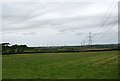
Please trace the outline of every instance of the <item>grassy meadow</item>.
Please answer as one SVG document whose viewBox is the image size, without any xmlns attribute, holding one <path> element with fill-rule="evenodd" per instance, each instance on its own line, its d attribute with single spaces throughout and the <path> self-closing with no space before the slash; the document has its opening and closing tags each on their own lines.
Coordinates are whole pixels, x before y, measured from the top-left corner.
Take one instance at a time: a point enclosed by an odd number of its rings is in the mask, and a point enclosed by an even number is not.
<svg viewBox="0 0 120 81">
<path fill-rule="evenodd" d="M 118 52 L 116 51 L 104 51 L 100 52 L 85 52 L 67 53 L 49 53 L 31 54 L 21 54 L 7 55 L 3 55 L 2 58 L 3 67 L 2 72 L 3 70 L 2 78 L 5 79 L 117 79 L 118 77 Z"/>
<path fill-rule="evenodd" d="M 2 80 L 2 55 L 0 55 L 0 80 Z"/>
</svg>

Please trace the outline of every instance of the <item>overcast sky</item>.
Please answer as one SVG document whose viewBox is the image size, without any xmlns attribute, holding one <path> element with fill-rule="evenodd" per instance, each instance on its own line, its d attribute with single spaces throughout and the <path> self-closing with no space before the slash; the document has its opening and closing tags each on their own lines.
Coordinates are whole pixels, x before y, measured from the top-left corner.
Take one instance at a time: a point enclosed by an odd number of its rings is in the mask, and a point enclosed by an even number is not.
<svg viewBox="0 0 120 81">
<path fill-rule="evenodd" d="M 28 46 L 57 45 L 80 45 L 82 41 L 86 43 L 84 44 L 88 44 L 88 40 L 89 32 L 91 32 L 92 36 L 93 44 L 108 43 L 117 43 L 118 41 L 118 27 L 117 23 L 118 19 L 118 0 L 78 0 L 50 0 L 46 0 L 42 1 L 38 0 L 28 0 L 22 1 L 24 0 L 3 0 L 5 1 L 0 4 L 0 9 L 2 9 L 2 13 L 1 11 L 0 14 L 2 14 L 1 18 L 0 23 L 2 23 L 2 42 L 8 42 L 12 44 L 27 44 Z"/>
</svg>

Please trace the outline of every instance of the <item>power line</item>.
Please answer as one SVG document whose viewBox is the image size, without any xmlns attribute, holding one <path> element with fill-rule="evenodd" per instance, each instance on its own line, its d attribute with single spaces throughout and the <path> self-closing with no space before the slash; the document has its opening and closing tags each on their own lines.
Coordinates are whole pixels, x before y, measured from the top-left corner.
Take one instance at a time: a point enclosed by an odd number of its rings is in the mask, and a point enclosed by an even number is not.
<svg viewBox="0 0 120 81">
<path fill-rule="evenodd" d="M 109 29 L 103 32 L 106 32 L 109 33 L 114 28 L 114 25 L 116 25 L 117 24 L 117 22 L 113 23 Z M 102 38 L 106 36 L 106 34 L 102 35 L 98 39 Z M 109 34 L 110 35 L 110 34 Z M 108 36 L 108 35 L 107 36 Z M 103 39 L 102 39 L 103 40 Z"/>
<path fill-rule="evenodd" d="M 108 15 L 106 19 L 107 21 L 108 19 L 108 18 L 111 14 L 111 13 L 116 6 L 116 4 Z M 102 27 L 104 27 L 105 23 L 105 20 L 101 26 Z M 101 33 L 104 29 L 105 28 L 101 29 L 98 33 Z M 113 23 L 112 26 L 107 30 L 110 30 L 114 25 Z M 94 36 L 96 35 L 95 33 Z M 101 35 L 100 37 L 102 37 Z M 113 3 L 112 4 L 113 6 Z M 100 38 L 99 37 L 99 39 L 100 39 Z"/>
<path fill-rule="evenodd" d="M 111 7 L 115 1 L 115 0 L 113 0 L 113 2 L 110 5 L 102 19 L 101 19 L 100 25 L 103 22 L 103 24 L 101 25 L 101 27 L 104 26 L 105 22 L 111 14 L 112 11 L 109 13 L 110 8 L 111 9 Z M 83 39 L 83 42 L 86 38 L 88 38 L 88 36 L 85 36 L 85 38 Z M 103 30 L 99 31 L 99 34 Z M 89 45 L 91 40 L 89 40 Z M 96 33 L 95 34 L 93 34 L 95 37 Z M 115 5 L 115 7 L 112 10 L 117 6 Z M 105 19 L 105 17 L 107 18 Z M 91 37 L 91 38 L 93 38 Z M 107 15 L 108 15 L 108 16 Z M 106 16 L 107 16 L 107 17 Z M 98 33 L 98 32 L 97 32 Z"/>
</svg>

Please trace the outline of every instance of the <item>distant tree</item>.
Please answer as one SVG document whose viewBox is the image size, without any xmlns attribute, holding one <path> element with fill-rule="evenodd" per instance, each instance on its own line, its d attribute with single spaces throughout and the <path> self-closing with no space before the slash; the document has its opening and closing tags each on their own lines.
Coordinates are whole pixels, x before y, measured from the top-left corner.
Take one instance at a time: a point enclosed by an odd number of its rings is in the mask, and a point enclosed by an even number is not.
<svg viewBox="0 0 120 81">
<path fill-rule="evenodd" d="M 9 43 L 2 43 L 2 46 L 9 46 L 11 44 Z"/>
<path fill-rule="evenodd" d="M 9 52 L 13 53 L 17 53 L 18 52 L 18 48 L 17 44 L 11 46 L 11 51 Z"/>
<path fill-rule="evenodd" d="M 28 45 L 19 45 L 19 52 L 23 53 L 28 47 L 26 46 Z"/>
<path fill-rule="evenodd" d="M 15 44 L 15 45 L 10 46 L 9 47 L 10 43 L 1 43 L 0 46 L 2 47 L 1 51 L 2 49 L 2 54 L 6 54 L 19 53 L 24 53 L 25 50 L 28 49 L 27 45 L 19 45 Z"/>
<path fill-rule="evenodd" d="M 22 53 L 27 49 L 27 45 L 19 45 L 15 44 L 17 45 L 12 45 L 11 48 L 11 52 L 14 53 Z"/>
<path fill-rule="evenodd" d="M 2 54 L 4 54 L 8 52 L 9 52 L 9 47 L 10 43 L 4 43 L 0 44 L 2 45 Z"/>
</svg>

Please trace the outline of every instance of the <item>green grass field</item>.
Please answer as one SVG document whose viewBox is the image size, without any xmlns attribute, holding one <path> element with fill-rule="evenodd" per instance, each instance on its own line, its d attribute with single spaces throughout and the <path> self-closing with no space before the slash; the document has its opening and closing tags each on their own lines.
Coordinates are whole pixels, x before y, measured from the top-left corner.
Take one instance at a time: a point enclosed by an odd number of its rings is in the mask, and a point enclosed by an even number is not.
<svg viewBox="0 0 120 81">
<path fill-rule="evenodd" d="M 0 55 L 0 80 L 2 80 L 2 55 Z"/>
<path fill-rule="evenodd" d="M 25 54 L 7 55 L 3 55 L 3 73 L 2 75 L 3 79 L 117 79 L 118 77 L 118 52 L 116 51 L 108 51 L 106 52 L 87 52 L 69 53 L 54 53 L 36 54 Z"/>
</svg>

